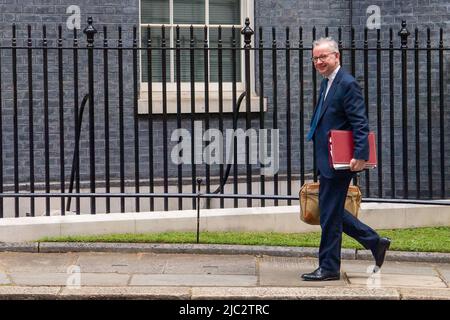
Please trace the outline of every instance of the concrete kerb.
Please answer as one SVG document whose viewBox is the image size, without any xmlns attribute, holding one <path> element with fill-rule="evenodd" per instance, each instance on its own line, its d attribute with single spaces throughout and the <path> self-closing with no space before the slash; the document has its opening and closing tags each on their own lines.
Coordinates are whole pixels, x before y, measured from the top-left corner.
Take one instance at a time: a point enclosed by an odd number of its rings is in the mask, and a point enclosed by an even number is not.
<svg viewBox="0 0 450 320">
<path fill-rule="evenodd" d="M 194 254 L 255 255 L 259 255 L 289 257 L 301 257 L 318 258 L 318 248 L 312 247 L 293 247 L 271 246 L 232 245 L 210 244 L 170 244 L 148 243 L 81 243 L 59 242 L 31 242 L 29 243 L 0 243 L 0 252 L 19 252 L 42 253 L 92 252 L 139 253 L 137 252 L 150 253 L 164 253 L 181 254 L 185 253 Z M 391 250 L 387 252 L 386 261 L 413 262 L 446 263 L 450 263 L 450 253 L 418 252 L 393 251 Z M 342 259 L 347 260 L 373 260 L 371 252 L 367 250 L 347 249 L 342 249 Z"/>
<path fill-rule="evenodd" d="M 274 287 L 260 287 L 256 288 L 242 287 L 235 287 L 231 288 L 227 287 L 158 287 L 121 288 L 105 287 L 83 287 L 76 290 L 59 287 L 0 287 L 0 300 L 22 299 L 45 300 L 98 300 L 131 299 L 174 300 L 178 299 L 185 300 L 279 300 L 400 300 L 401 296 L 399 290 L 388 288 L 375 289 L 357 288 L 296 288 Z M 414 291 L 410 295 L 415 294 L 419 294 Z"/>
<path fill-rule="evenodd" d="M 418 262 L 441 263 L 450 263 L 450 253 L 421 252 L 414 252 L 392 251 L 388 251 L 386 255 L 386 261 L 412 262 Z M 370 251 L 366 250 L 357 250 L 356 255 L 356 260 L 368 260 L 373 259 Z"/>
<path fill-rule="evenodd" d="M 450 296 L 449 289 L 399 288 L 376 288 L 372 289 L 366 288 L 313 288 L 259 287 L 255 288 L 243 287 L 137 287 L 130 288 L 126 287 L 83 287 L 76 290 L 60 287 L 16 287 L 2 286 L 0 290 L 0 300 L 106 300 L 122 299 L 183 300 L 245 300 L 249 299 L 254 300 L 431 300 L 448 300 Z"/>
<path fill-rule="evenodd" d="M 26 243 L 19 242 L 21 243 L 6 243 L 0 242 L 0 252 L 10 251 L 11 252 L 25 252 L 38 253 L 39 251 L 39 243 L 37 242 Z"/>
</svg>

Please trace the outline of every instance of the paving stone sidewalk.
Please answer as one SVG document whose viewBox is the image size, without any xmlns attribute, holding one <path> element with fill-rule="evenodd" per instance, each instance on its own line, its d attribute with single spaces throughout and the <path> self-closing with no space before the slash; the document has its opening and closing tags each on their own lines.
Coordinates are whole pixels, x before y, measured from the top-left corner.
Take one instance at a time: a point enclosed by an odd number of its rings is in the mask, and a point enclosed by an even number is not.
<svg viewBox="0 0 450 320">
<path fill-rule="evenodd" d="M 0 299 L 192 299 L 196 300 L 207 299 L 376 299 L 390 300 L 411 299 L 443 299 L 450 300 L 450 264 L 446 263 L 422 262 L 386 261 L 381 271 L 373 274 L 373 262 L 369 260 L 342 260 L 341 280 L 324 282 L 305 282 L 300 279 L 300 274 L 314 270 L 317 266 L 317 259 L 308 257 L 292 257 L 246 254 L 211 254 L 139 252 L 135 253 L 100 252 L 34 253 L 23 252 L 0 252 Z"/>
</svg>

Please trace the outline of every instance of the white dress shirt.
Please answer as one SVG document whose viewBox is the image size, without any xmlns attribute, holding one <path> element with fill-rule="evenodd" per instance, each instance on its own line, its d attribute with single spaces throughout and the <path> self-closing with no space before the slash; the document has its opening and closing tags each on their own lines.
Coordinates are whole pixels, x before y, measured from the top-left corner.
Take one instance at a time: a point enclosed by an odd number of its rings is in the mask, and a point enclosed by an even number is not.
<svg viewBox="0 0 450 320">
<path fill-rule="evenodd" d="M 338 65 L 334 71 L 328 76 L 328 82 L 325 95 L 325 99 L 332 84 L 340 68 L 340 65 Z"/>
</svg>

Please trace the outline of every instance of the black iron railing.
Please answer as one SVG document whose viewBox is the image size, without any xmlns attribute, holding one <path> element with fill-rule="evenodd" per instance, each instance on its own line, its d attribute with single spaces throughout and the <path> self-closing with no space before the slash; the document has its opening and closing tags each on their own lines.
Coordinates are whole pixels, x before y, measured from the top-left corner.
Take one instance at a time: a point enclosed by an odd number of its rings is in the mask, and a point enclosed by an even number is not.
<svg viewBox="0 0 450 320">
<path fill-rule="evenodd" d="M 155 43 L 152 34 L 155 27 L 142 28 L 140 45 L 138 28 L 134 27 L 129 40 L 118 27 L 117 39 L 110 39 L 106 25 L 99 36 L 90 17 L 85 32 L 86 39 L 79 39 L 75 29 L 71 40 L 63 39 L 62 27 L 58 28 L 56 39 L 47 40 L 47 28 L 43 25 L 42 36 L 34 39 L 28 26 L 27 39 L 17 39 L 17 26 L 12 26 L 11 43 L 0 47 L 0 188 L 0 217 L 29 215 L 50 214 L 52 210 L 98 213 L 157 210 L 155 200 L 162 199 L 161 210 L 169 209 L 169 199 L 178 198 L 170 206 L 179 209 L 197 209 L 200 197 L 206 199 L 206 208 L 212 207 L 212 200 L 219 199 L 218 207 L 239 206 L 239 199 L 245 199 L 245 206 L 295 204 L 299 188 L 306 180 L 317 180 L 315 158 L 312 145 L 305 143 L 305 135 L 317 98 L 318 76 L 311 63 L 311 42 L 320 36 L 314 27 L 310 38 L 301 26 L 294 35 L 288 27 L 284 31 L 284 42 L 279 40 L 275 27 L 268 34 L 260 27 L 255 42 L 249 20 L 241 30 L 244 46 L 239 46 L 240 38 L 234 26 L 225 42 L 222 27 L 217 28 L 217 43 L 212 46 L 208 40 L 210 29 L 204 27 L 201 45 L 190 27 L 189 44 L 183 48 L 179 27 L 175 28 L 173 47 L 168 44 L 170 38 L 165 27 L 159 28 L 160 41 Z M 432 31 L 426 28 L 425 46 L 418 29 L 414 30 L 414 46 L 409 46 L 411 35 L 404 21 L 396 38 L 392 27 L 383 39 L 383 32 L 364 29 L 362 41 L 357 40 L 352 27 L 350 39 L 343 39 L 343 28 L 334 28 L 343 66 L 357 78 L 362 86 L 371 128 L 377 134 L 378 168 L 360 175 L 366 201 L 448 204 L 449 187 L 450 139 L 446 124 L 449 114 L 449 64 L 450 48 L 444 46 L 443 28 L 438 31 L 436 46 L 432 41 Z M 230 163 L 198 163 L 194 130 L 200 121 L 205 130 L 216 129 L 222 134 L 228 129 L 262 132 L 268 128 L 279 135 L 279 168 L 270 174 L 263 170 L 269 163 L 253 162 L 251 133 L 240 146 L 237 137 L 232 137 Z M 185 156 L 170 142 L 184 143 L 183 137 L 169 142 L 169 135 L 176 129 L 189 131 L 191 151 L 188 163 L 174 163 L 171 155 Z M 276 135 L 262 147 L 275 151 Z M 201 105 L 197 102 L 199 76 L 203 85 Z M 88 119 L 82 120 L 83 108 L 87 102 Z M 200 192 L 199 178 L 204 182 L 206 191 Z M 213 146 L 213 141 L 202 141 L 202 147 Z M 167 90 L 172 78 L 175 92 Z M 217 110 L 211 109 L 213 99 L 217 99 Z M 230 95 L 229 106 L 224 102 L 226 93 Z M 329 36 L 331 29 L 327 28 L 322 36 Z M 37 210 L 37 201 L 41 201 L 42 211 Z M 71 197 L 75 197 L 75 206 L 71 209 Z M 170 112 L 170 103 L 174 104 L 176 111 Z M 80 111 L 79 96 L 84 97 Z M 246 160 L 238 163 L 240 153 Z M 161 103 L 161 111 L 156 111 L 157 103 Z M 57 198 L 61 205 L 51 204 Z M 140 105 L 148 109 L 140 113 Z M 183 199 L 191 199 L 190 206 Z"/>
</svg>

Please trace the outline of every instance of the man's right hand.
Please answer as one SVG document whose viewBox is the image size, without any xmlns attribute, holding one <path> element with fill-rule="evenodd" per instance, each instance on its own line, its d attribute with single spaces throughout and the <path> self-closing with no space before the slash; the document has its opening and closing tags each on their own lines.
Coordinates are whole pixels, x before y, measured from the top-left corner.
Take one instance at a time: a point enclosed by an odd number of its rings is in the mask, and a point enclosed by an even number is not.
<svg viewBox="0 0 450 320">
<path fill-rule="evenodd" d="M 353 171 L 362 171 L 365 167 L 367 161 L 363 160 L 353 159 L 350 162 L 350 170 Z"/>
</svg>

